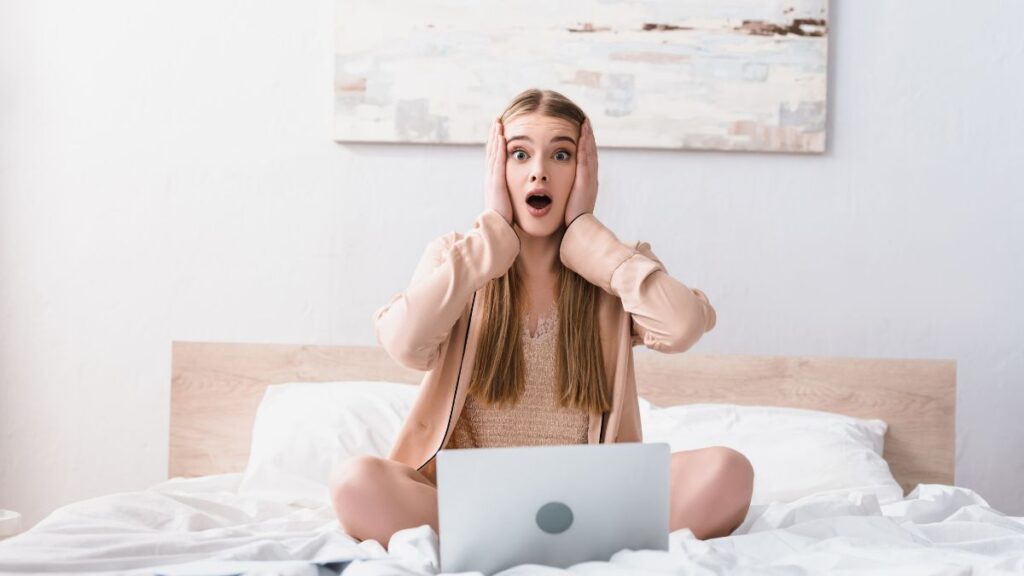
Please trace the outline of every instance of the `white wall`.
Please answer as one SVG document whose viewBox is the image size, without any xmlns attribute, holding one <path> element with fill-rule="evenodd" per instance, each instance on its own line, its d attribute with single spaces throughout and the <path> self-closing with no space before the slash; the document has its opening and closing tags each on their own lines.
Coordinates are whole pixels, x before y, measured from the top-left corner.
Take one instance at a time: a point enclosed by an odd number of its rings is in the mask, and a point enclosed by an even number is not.
<svg viewBox="0 0 1024 576">
<path fill-rule="evenodd" d="M 448 230 L 467 229 L 481 208 L 482 146 L 339 145 L 331 141 L 334 2 L 294 3 L 4 0 L 0 5 L 0 507 L 21 511 L 30 525 L 64 503 L 101 494 L 143 488 L 167 477 L 170 347 L 173 339 L 373 345 L 372 312 L 406 284 L 427 240 Z M 1024 297 L 1024 203 L 1021 193 L 1024 69 L 1024 5 L 990 0 L 971 4 L 929 1 L 856 0 L 832 5 L 829 152 L 823 156 L 603 150 L 597 215 L 624 239 L 648 240 L 673 276 L 708 293 L 718 312 L 718 327 L 693 349 L 699 353 L 956 359 L 958 363 L 957 484 L 973 488 L 1006 513 L 1024 514 Z"/>
</svg>

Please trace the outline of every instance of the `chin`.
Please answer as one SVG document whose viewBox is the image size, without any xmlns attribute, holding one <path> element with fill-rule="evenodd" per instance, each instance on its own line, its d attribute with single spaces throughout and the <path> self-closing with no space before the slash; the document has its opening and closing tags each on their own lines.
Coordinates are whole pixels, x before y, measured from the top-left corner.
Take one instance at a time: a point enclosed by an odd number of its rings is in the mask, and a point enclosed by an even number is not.
<svg viewBox="0 0 1024 576">
<path fill-rule="evenodd" d="M 517 223 L 520 229 L 529 236 L 538 237 L 545 237 L 550 236 L 558 232 L 561 227 L 564 216 L 552 212 L 541 218 L 535 217 L 527 213 L 520 218 L 517 215 Z"/>
</svg>

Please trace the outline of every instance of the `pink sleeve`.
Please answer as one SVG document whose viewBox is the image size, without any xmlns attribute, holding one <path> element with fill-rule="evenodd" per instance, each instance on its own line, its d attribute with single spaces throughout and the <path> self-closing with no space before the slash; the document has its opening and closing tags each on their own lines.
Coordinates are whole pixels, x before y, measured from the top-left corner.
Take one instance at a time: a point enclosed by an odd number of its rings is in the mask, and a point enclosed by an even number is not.
<svg viewBox="0 0 1024 576">
<path fill-rule="evenodd" d="M 704 334 L 716 325 L 716 314 L 707 297 L 702 291 L 688 287 L 668 274 L 660 260 L 654 255 L 648 243 L 640 242 L 630 245 L 623 243 L 592 214 L 588 213 L 575 219 L 564 234 L 560 250 L 560 258 L 565 265 L 592 283 L 620 299 L 624 310 L 631 314 L 632 322 L 633 345 L 642 344 L 653 350 L 666 353 L 684 352 L 693 346 Z"/>
<path fill-rule="evenodd" d="M 477 217 L 471 230 L 465 234 L 453 232 L 436 239 L 426 248 L 407 289 L 391 298 L 388 303 L 374 312 L 375 334 L 378 342 L 397 363 L 416 370 L 431 370 L 440 357 L 440 350 L 458 319 L 465 311 L 473 294 L 491 280 L 505 274 L 519 253 L 520 241 L 512 226 L 496 211 L 487 209 Z"/>
</svg>

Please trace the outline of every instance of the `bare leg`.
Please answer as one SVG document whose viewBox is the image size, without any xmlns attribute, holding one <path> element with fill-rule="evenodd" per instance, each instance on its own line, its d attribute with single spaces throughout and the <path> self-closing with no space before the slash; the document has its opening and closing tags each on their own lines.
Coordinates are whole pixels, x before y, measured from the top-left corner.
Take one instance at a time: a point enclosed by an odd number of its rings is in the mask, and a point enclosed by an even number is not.
<svg viewBox="0 0 1024 576">
<path fill-rule="evenodd" d="M 389 459 L 370 456 L 358 456 L 344 462 L 332 472 L 329 484 L 333 507 L 344 531 L 354 538 L 361 540 L 374 539 L 386 549 L 392 535 L 399 530 L 429 524 L 437 533 L 438 529 L 437 490 L 427 477 L 410 466 Z"/>
<path fill-rule="evenodd" d="M 753 469 L 746 457 L 739 452 L 726 447 L 717 446 L 672 453 L 670 505 L 670 530 L 674 531 L 685 527 L 690 529 L 698 539 L 706 539 L 728 535 L 742 523 L 749 508 L 753 485 Z"/>
</svg>

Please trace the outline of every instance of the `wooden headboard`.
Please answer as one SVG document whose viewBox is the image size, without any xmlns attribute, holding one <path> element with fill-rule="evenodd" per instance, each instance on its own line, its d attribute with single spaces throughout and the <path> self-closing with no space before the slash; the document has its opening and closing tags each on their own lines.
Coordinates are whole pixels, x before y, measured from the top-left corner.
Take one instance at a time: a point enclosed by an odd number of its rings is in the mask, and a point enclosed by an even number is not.
<svg viewBox="0 0 1024 576">
<path fill-rule="evenodd" d="M 918 483 L 953 484 L 956 363 L 952 360 L 914 359 L 874 359 L 681 354 L 667 355 L 638 348 L 634 352 L 638 393 L 656 406 L 690 403 L 726 403 L 783 406 L 835 412 L 862 418 L 880 418 L 888 423 L 884 457 L 906 493 Z M 423 373 L 399 366 L 380 347 L 238 343 L 177 342 L 173 341 L 169 462 L 169 477 L 186 477 L 243 471 L 247 463 L 255 412 L 267 386 L 278 383 L 359 380 L 419 383 Z"/>
</svg>

